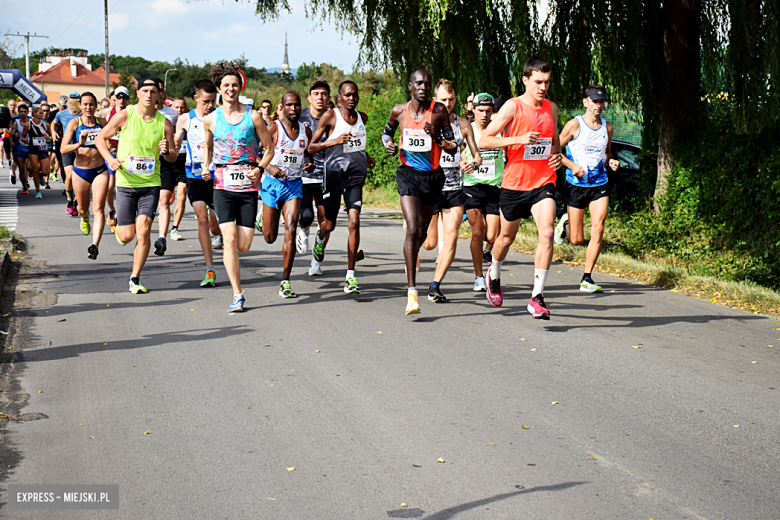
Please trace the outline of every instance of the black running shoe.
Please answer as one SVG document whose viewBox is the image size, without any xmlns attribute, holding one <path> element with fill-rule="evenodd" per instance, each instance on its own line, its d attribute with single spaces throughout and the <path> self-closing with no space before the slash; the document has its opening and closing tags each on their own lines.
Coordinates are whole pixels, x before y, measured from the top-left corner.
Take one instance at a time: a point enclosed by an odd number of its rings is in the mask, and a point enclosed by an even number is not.
<svg viewBox="0 0 780 520">
<path fill-rule="evenodd" d="M 483 263 L 486 264 L 491 264 L 492 262 L 492 251 L 483 251 Z"/>
<path fill-rule="evenodd" d="M 435 303 L 443 303 L 447 301 L 446 297 L 441 293 L 440 288 L 438 286 L 434 288 L 432 286 L 429 290 L 428 297 L 429 300 Z"/>
<path fill-rule="evenodd" d="M 98 259 L 97 258 L 99 253 L 98 248 L 95 244 L 91 244 L 88 248 L 88 255 L 89 259 L 94 260 Z"/>
<path fill-rule="evenodd" d="M 163 256 L 167 248 L 167 240 L 163 237 L 159 237 L 154 243 L 154 247 L 155 249 L 154 254 L 158 256 Z"/>
<path fill-rule="evenodd" d="M 363 250 L 361 249 L 359 249 L 356 254 L 356 263 L 365 259 L 365 254 Z"/>
</svg>

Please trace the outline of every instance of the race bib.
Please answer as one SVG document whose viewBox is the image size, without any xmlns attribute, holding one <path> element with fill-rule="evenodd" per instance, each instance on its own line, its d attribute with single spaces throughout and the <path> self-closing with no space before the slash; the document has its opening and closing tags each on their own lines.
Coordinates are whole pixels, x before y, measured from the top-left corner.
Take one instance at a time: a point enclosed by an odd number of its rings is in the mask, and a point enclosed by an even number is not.
<svg viewBox="0 0 780 520">
<path fill-rule="evenodd" d="M 288 173 L 300 170 L 302 168 L 304 155 L 303 150 L 285 149 L 281 149 L 282 155 L 279 162 L 279 167 L 283 169 Z"/>
<path fill-rule="evenodd" d="M 552 142 L 552 138 L 538 138 L 536 143 L 524 146 L 525 150 L 523 160 L 529 161 L 530 160 L 548 160 L 551 154 Z"/>
<path fill-rule="evenodd" d="M 423 129 L 405 129 L 403 130 L 402 141 L 402 148 L 408 151 L 415 152 L 427 152 L 432 150 L 432 137 L 426 133 Z"/>
<path fill-rule="evenodd" d="M 205 149 L 205 144 L 200 143 L 190 148 L 192 157 L 192 163 L 202 163 L 204 155 Z"/>
<path fill-rule="evenodd" d="M 343 145 L 343 153 L 348 153 L 364 151 L 366 147 L 366 131 L 360 131 L 355 134 L 352 134 L 349 141 Z"/>
<path fill-rule="evenodd" d="M 493 159 L 491 160 L 483 160 L 482 164 L 471 175 L 474 177 L 482 179 L 492 179 L 495 175 L 495 160 Z"/>
<path fill-rule="evenodd" d="M 155 157 L 135 156 L 128 156 L 128 173 L 133 174 L 150 174 L 155 172 L 155 163 L 156 159 Z"/>
<path fill-rule="evenodd" d="M 181 145 L 180 149 L 179 150 L 179 154 L 183 154 L 186 153 L 187 146 L 187 142 L 188 141 L 184 140 Z"/>
<path fill-rule="evenodd" d="M 45 137 L 35 137 L 32 139 L 33 145 L 33 146 L 37 148 L 42 151 L 44 151 L 48 150 L 47 141 Z"/>
<path fill-rule="evenodd" d="M 443 150 L 440 157 L 440 168 L 446 169 L 459 168 L 461 157 L 460 151 L 453 155 L 451 155 Z"/>
<path fill-rule="evenodd" d="M 88 130 L 86 133 L 86 139 L 84 147 L 85 146 L 95 146 L 95 142 L 98 134 L 100 133 L 100 129 L 91 129 L 93 130 Z"/>
<path fill-rule="evenodd" d="M 249 187 L 253 182 L 245 175 L 255 168 L 250 165 L 225 165 L 223 171 L 222 177 L 224 186 L 235 187 Z"/>
</svg>

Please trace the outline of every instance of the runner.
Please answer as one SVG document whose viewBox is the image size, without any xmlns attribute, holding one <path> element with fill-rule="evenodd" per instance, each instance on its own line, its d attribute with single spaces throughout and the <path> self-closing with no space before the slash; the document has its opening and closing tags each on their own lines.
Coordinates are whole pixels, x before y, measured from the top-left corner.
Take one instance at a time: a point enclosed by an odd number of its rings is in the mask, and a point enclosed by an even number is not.
<svg viewBox="0 0 780 520">
<path fill-rule="evenodd" d="M 550 67 L 547 61 L 534 56 L 525 63 L 522 79 L 525 87 L 524 94 L 505 103 L 501 110 L 492 120 L 479 141 L 480 148 L 499 148 L 506 147 L 508 160 L 502 180 L 499 206 L 501 211 L 500 235 L 493 248 L 492 263 L 487 275 L 487 299 L 492 306 L 502 306 L 503 296 L 500 286 L 500 269 L 519 227 L 520 219 L 533 216 L 537 226 L 539 239 L 535 257 L 534 283 L 530 301 L 527 308 L 534 318 L 550 320 L 550 313 L 544 301 L 543 292 L 553 254 L 553 227 L 556 209 L 554 195 L 557 169 L 561 166 L 560 142 L 557 127 L 557 106 L 545 98 L 550 84 Z M 507 127 L 503 137 L 496 136 Z"/>
<path fill-rule="evenodd" d="M 464 192 L 466 196 L 465 208 L 472 234 L 470 244 L 470 248 L 475 275 L 474 291 L 486 291 L 486 285 L 483 273 L 483 263 L 491 263 L 493 245 L 498 236 L 501 222 L 499 209 L 500 187 L 505 165 L 504 150 L 499 149 L 480 149 L 482 164 L 479 170 L 464 175 Z M 494 115 L 493 97 L 489 94 L 481 93 L 474 98 L 472 111 L 474 120 L 471 126 L 476 140 L 478 143 Z M 464 154 L 467 161 L 473 160 L 468 150 Z M 483 241 L 487 243 L 487 250 L 483 251 Z"/>
<path fill-rule="evenodd" d="M 175 189 L 178 182 L 178 176 L 175 162 L 169 162 L 161 158 L 160 165 L 161 183 L 158 224 L 159 237 L 154 243 L 154 254 L 158 256 L 163 256 L 167 249 L 167 235 L 170 222 L 171 211 L 170 206 L 174 199 Z M 167 98 L 164 86 L 163 80 L 159 78 L 154 78 L 158 83 L 160 88 L 157 104 L 157 110 L 165 116 L 176 129 L 178 118 L 178 112 L 165 104 Z"/>
<path fill-rule="evenodd" d="M 73 162 L 75 158 L 75 153 L 63 154 L 60 152 L 61 159 L 60 162 L 63 180 L 65 184 L 65 193 L 67 198 L 66 213 L 71 216 L 79 216 L 75 194 L 72 186 Z M 66 103 L 67 109 L 59 111 L 55 119 L 55 127 L 54 131 L 55 135 L 60 141 L 65 129 L 71 121 L 77 118 L 81 113 L 79 101 L 79 94 L 76 92 L 71 92 Z"/>
<path fill-rule="evenodd" d="M 42 177 L 44 181 L 42 184 L 46 189 L 51 189 L 49 182 L 52 169 L 52 164 L 57 162 L 54 152 L 54 145 L 51 127 L 54 117 L 51 113 L 52 111 L 52 107 L 56 107 L 56 104 L 51 104 L 44 103 L 40 106 L 42 111 L 41 116 L 42 121 L 46 124 L 47 136 L 46 142 L 47 148 L 46 158 L 48 159 L 48 173 L 44 175 L 42 170 Z"/>
<path fill-rule="evenodd" d="M 177 147 L 185 149 L 185 170 L 187 186 L 186 192 L 197 217 L 198 225 L 198 238 L 204 257 L 206 268 L 206 276 L 201 283 L 201 287 L 216 287 L 216 275 L 213 265 L 213 254 L 209 231 L 210 227 L 215 234 L 219 234 L 219 226 L 216 217 L 209 219 L 209 210 L 213 210 L 213 187 L 214 181 L 210 174 L 205 181 L 202 175 L 205 140 L 203 121 L 214 109 L 217 92 L 216 88 L 210 80 L 200 80 L 194 84 L 194 98 L 196 102 L 196 108 L 179 116 L 175 137 Z M 213 162 L 208 168 L 212 171 Z"/>
<path fill-rule="evenodd" d="M 264 99 L 260 104 L 259 110 L 266 125 L 272 124 L 274 120 L 273 105 L 270 100 Z"/>
<path fill-rule="evenodd" d="M 17 107 L 18 105 L 15 99 L 10 99 L 7 104 L 11 115 L 11 126 L 8 130 L 10 147 L 10 160 L 9 164 L 10 172 L 10 180 L 11 184 L 15 185 L 17 180 L 16 171 L 18 167 L 15 156 L 16 150 L 16 139 L 14 136 L 12 131 L 14 127 L 14 121 L 19 118 L 17 111 Z"/>
<path fill-rule="evenodd" d="M 116 179 L 115 172 L 109 168 L 109 184 L 107 194 L 107 202 L 109 210 L 108 223 L 113 233 L 115 231 L 117 223 L 116 216 L 116 211 L 114 201 L 116 185 Z M 120 86 L 114 92 L 112 99 L 115 99 L 115 105 L 108 111 L 108 115 L 103 117 L 109 122 L 117 113 L 126 109 L 129 102 L 129 91 L 125 86 Z M 110 141 L 110 151 L 115 158 L 118 146 L 118 139 L 112 138 Z"/>
<path fill-rule="evenodd" d="M 179 155 L 174 165 L 174 170 L 176 174 L 176 185 L 175 200 L 176 204 L 174 212 L 174 218 L 170 236 L 173 241 L 180 241 L 184 239 L 180 233 L 178 228 L 183 218 L 186 206 L 187 192 L 187 180 L 185 166 L 187 156 L 187 152 L 185 148 L 186 141 L 182 144 L 176 144 L 179 151 Z M 173 109 L 176 110 L 179 119 L 188 113 L 189 109 L 186 102 L 183 98 L 176 98 L 172 104 Z M 173 204 L 173 195 L 171 201 Z"/>
<path fill-rule="evenodd" d="M 50 126 L 54 143 L 54 149 L 55 161 L 53 161 L 52 172 L 52 179 L 59 180 L 58 172 L 62 172 L 61 177 L 65 179 L 64 167 L 62 163 L 62 158 L 60 148 L 62 140 L 61 137 L 64 131 L 64 127 L 57 122 L 57 116 L 62 112 L 67 110 L 67 97 L 63 95 L 58 98 L 57 110 L 51 115 Z"/>
<path fill-rule="evenodd" d="M 39 199 L 43 198 L 42 194 L 40 190 L 42 184 L 41 179 L 44 178 L 44 184 L 50 172 L 49 149 L 50 130 L 48 124 L 44 118 L 44 111 L 40 105 L 32 108 L 32 118 L 29 124 L 23 133 L 23 137 L 28 138 L 29 142 L 27 167 L 32 176 L 36 191 L 35 199 Z"/>
<path fill-rule="evenodd" d="M 590 239 L 586 252 L 586 262 L 579 290 L 592 293 L 603 291 L 593 280 L 591 274 L 601 250 L 605 223 L 609 206 L 609 191 L 607 166 L 616 172 L 620 165 L 619 161 L 611 157 L 611 143 L 614 127 L 601 116 L 606 103 L 605 89 L 598 85 L 592 85 L 586 89 L 583 102 L 587 112 L 569 121 L 564 127 L 560 135 L 561 146 L 567 146 L 567 156 L 563 162 L 566 167 L 566 180 L 562 188 L 562 200 L 568 207 L 568 213 L 563 216 L 555 230 L 555 242 L 561 245 L 567 236 L 573 246 L 584 243 L 584 216 L 586 208 L 590 210 L 591 218 L 591 228 Z"/>
<path fill-rule="evenodd" d="M 223 260 L 234 294 L 232 302 L 227 312 L 239 312 L 244 310 L 245 299 L 240 283 L 240 267 L 238 253 L 246 253 L 251 246 L 258 203 L 258 192 L 260 188 L 260 177 L 273 157 L 273 143 L 261 116 L 238 101 L 242 83 L 241 75 L 233 66 L 219 62 L 211 71 L 212 77 L 222 96 L 222 105 L 215 111 L 205 116 L 204 123 L 206 152 L 202 164 L 209 165 L 213 162 L 215 166 L 214 179 L 214 205 L 224 242 Z M 260 143 L 267 151 L 258 164 L 258 153 Z M 211 179 L 210 170 L 201 167 L 203 180 Z"/>
<path fill-rule="evenodd" d="M 75 152 L 73 185 L 76 196 L 77 206 L 81 220 L 80 228 L 84 235 L 88 235 L 91 229 L 89 212 L 90 190 L 92 194 L 94 217 L 94 225 L 92 243 L 88 248 L 88 259 L 96 260 L 99 253 L 99 246 L 105 225 L 105 204 L 110 177 L 106 163 L 95 144 L 106 122 L 104 118 L 95 116 L 97 109 L 97 98 L 89 91 L 81 95 L 80 104 L 82 115 L 68 124 L 64 134 L 64 141 L 69 144 L 62 144 L 61 153 L 66 154 Z"/>
<path fill-rule="evenodd" d="M 340 106 L 324 114 L 308 148 L 312 153 L 325 152 L 323 193 L 324 219 L 315 237 L 312 268 L 317 267 L 324 260 L 326 241 L 330 234 L 334 230 L 343 197 L 349 220 L 348 225 L 349 235 L 347 247 L 348 261 L 344 292 L 348 294 L 361 293 L 355 274 L 355 264 L 358 259 L 360 236 L 360 214 L 362 207 L 362 190 L 367 174 L 367 168 L 374 168 L 375 162 L 365 151 L 367 140 L 366 124 L 369 116 L 356 110 L 359 100 L 358 86 L 353 82 L 348 80 L 341 83 L 339 90 Z M 323 137 L 327 138 L 321 143 Z"/>
<path fill-rule="evenodd" d="M 101 131 L 96 140 L 97 147 L 110 169 L 116 171 L 118 213 L 115 236 L 120 245 L 127 245 L 135 236 L 134 261 L 128 289 L 134 294 L 146 293 L 147 289 L 140 284 L 140 275 L 149 253 L 151 228 L 158 202 L 161 181 L 159 159 L 160 153 L 165 153 L 165 159 L 172 162 L 178 154 L 174 144 L 173 126 L 155 107 L 160 93 L 158 83 L 152 78 L 145 78 L 138 83 L 138 104 L 116 114 Z M 116 159 L 112 156 L 107 142 L 117 134 L 119 142 Z"/>
<path fill-rule="evenodd" d="M 29 111 L 29 107 L 23 103 L 19 103 L 16 108 L 18 117 L 12 121 L 11 134 L 12 141 L 15 143 L 13 153 L 15 160 L 15 164 L 18 169 L 22 186 L 23 184 L 22 194 L 28 194 L 29 185 L 27 171 L 27 162 L 29 146 L 29 137 L 27 133 L 30 124 Z M 12 169 L 11 182 L 15 185 L 15 175 Z"/>
<path fill-rule="evenodd" d="M 439 250 L 434 279 L 429 288 L 428 299 L 436 303 L 446 302 L 446 297 L 441 293 L 440 285 L 454 259 L 456 251 L 459 229 L 463 221 L 464 205 L 466 199 L 463 188 L 463 174 L 473 174 L 483 162 L 474 138 L 474 134 L 468 120 L 458 116 L 453 112 L 457 98 L 453 83 L 446 79 L 440 79 L 434 90 L 434 100 L 443 104 L 448 111 L 453 130 L 457 151 L 454 156 L 443 150 L 439 161 L 445 175 L 445 183 L 438 202 L 435 215 L 428 228 L 428 237 L 424 245 L 429 251 L 438 244 Z M 472 151 L 468 160 L 461 153 L 464 143 L 468 144 L 468 148 Z M 438 233 L 441 226 L 442 233 Z"/>
<path fill-rule="evenodd" d="M 100 115 L 105 119 L 108 120 L 109 116 L 112 111 L 116 106 L 116 101 L 117 99 L 115 90 L 112 90 L 108 96 L 109 104 L 106 108 L 104 105 Z"/>
<path fill-rule="evenodd" d="M 301 177 L 304 170 L 311 172 L 314 167 L 310 157 L 306 157 L 313 133 L 299 119 L 301 112 L 301 100 L 297 93 L 289 92 L 282 97 L 283 117 L 267 127 L 271 138 L 275 144 L 273 158 L 262 181 L 263 222 L 262 229 L 265 241 L 270 244 L 275 242 L 278 232 L 280 213 L 284 213 L 285 233 L 283 247 L 283 275 L 279 295 L 285 298 L 293 298 L 297 296 L 291 288 L 290 277 L 296 251 L 295 238 L 298 222 L 303 183 Z"/>
<path fill-rule="evenodd" d="M 393 156 L 400 151 L 401 166 L 397 168 L 396 179 L 406 226 L 406 236 L 403 249 L 407 274 L 408 289 L 406 315 L 420 313 L 416 280 L 419 249 L 425 240 L 429 224 L 444 185 L 445 177 L 439 163 L 443 147 L 453 156 L 457 151 L 454 134 L 446 108 L 441 104 L 429 99 L 432 88 L 432 77 L 426 70 L 417 70 L 411 74 L 408 87 L 411 93 L 411 102 L 396 105 L 392 110 L 382 138 L 389 156 Z M 393 140 L 399 125 L 401 132 L 400 148 Z"/>
<path fill-rule="evenodd" d="M 314 169 L 311 173 L 303 172 L 302 177 L 303 186 L 298 228 L 296 242 L 296 250 L 298 254 L 304 254 L 308 251 L 310 227 L 314 220 L 314 204 L 316 207 L 318 224 L 321 226 L 324 219 L 323 193 L 322 189 L 324 168 L 324 152 L 312 154 Z M 329 110 L 327 106 L 330 94 L 330 88 L 327 82 L 317 81 L 310 88 L 308 99 L 310 106 L 301 110 L 300 121 L 314 134 L 323 115 Z M 312 258 L 312 264 L 309 272 L 309 276 L 320 276 L 322 272 L 316 260 Z M 325 242 L 327 244 L 328 235 Z"/>
</svg>

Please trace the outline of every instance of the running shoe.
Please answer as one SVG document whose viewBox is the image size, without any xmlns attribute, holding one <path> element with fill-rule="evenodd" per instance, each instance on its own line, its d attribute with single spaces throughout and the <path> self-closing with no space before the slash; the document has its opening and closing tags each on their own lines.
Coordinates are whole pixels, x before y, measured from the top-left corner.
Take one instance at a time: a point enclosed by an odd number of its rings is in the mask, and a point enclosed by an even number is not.
<svg viewBox="0 0 780 520">
<path fill-rule="evenodd" d="M 323 274 L 323 270 L 322 272 L 320 265 L 315 268 L 310 266 L 308 273 L 309 276 L 322 276 Z"/>
<path fill-rule="evenodd" d="M 234 294 L 233 300 L 231 304 L 228 308 L 228 312 L 243 312 L 244 310 L 245 296 L 244 298 L 243 293 L 238 294 Z"/>
<path fill-rule="evenodd" d="M 129 291 L 133 294 L 143 293 L 147 293 L 147 289 L 143 286 L 130 281 L 129 284 Z"/>
<path fill-rule="evenodd" d="M 167 249 L 167 242 L 165 237 L 159 237 L 154 243 L 154 254 L 158 256 L 163 256 Z"/>
<path fill-rule="evenodd" d="M 92 260 L 96 260 L 98 256 L 99 253 L 98 248 L 95 244 L 91 244 L 88 248 L 88 258 Z"/>
<path fill-rule="evenodd" d="M 85 235 L 89 235 L 91 228 L 89 220 L 89 214 L 87 214 L 87 220 L 81 219 L 80 226 L 81 232 Z"/>
<path fill-rule="evenodd" d="M 221 233 L 220 235 L 214 236 L 212 238 L 212 248 L 215 249 L 219 249 L 219 250 L 223 249 L 223 241 Z"/>
<path fill-rule="evenodd" d="M 359 288 L 357 280 L 354 276 L 345 281 L 344 290 L 345 294 L 358 294 L 361 292 Z"/>
<path fill-rule="evenodd" d="M 262 217 L 262 213 L 259 213 L 256 218 L 255 227 L 257 231 L 262 232 L 263 226 Z"/>
<path fill-rule="evenodd" d="M 17 181 L 15 172 L 12 171 L 10 175 L 10 180 L 11 184 L 15 185 Z M 10 165 L 9 166 L 10 168 Z"/>
<path fill-rule="evenodd" d="M 358 249 L 356 256 L 356 263 L 365 259 L 365 255 L 364 250 L 360 249 Z"/>
<path fill-rule="evenodd" d="M 312 250 L 313 252 L 313 256 L 316 261 L 320 263 L 324 260 L 325 252 L 325 244 L 318 244 L 315 237 L 315 243 Z M 319 231 L 316 235 L 319 236 Z"/>
<path fill-rule="evenodd" d="M 556 244 L 562 244 L 566 238 L 566 234 L 565 225 L 568 220 L 568 215 L 566 212 L 561 218 L 555 229 L 554 234 L 554 240 Z"/>
<path fill-rule="evenodd" d="M 420 314 L 420 307 L 418 301 L 418 293 L 408 293 L 408 299 L 405 314 L 406 315 Z"/>
<path fill-rule="evenodd" d="M 51 189 L 51 187 L 48 181 L 48 179 L 45 185 L 45 189 Z"/>
<path fill-rule="evenodd" d="M 290 281 L 283 281 L 280 286 L 279 295 L 284 298 L 294 298 L 298 295 L 291 289 Z"/>
<path fill-rule="evenodd" d="M 214 271 L 208 271 L 206 276 L 205 278 L 200 284 L 201 287 L 215 287 L 216 285 L 216 275 Z"/>
<path fill-rule="evenodd" d="M 483 264 L 491 264 L 492 262 L 492 251 L 483 251 L 483 259 L 482 257 Z"/>
<path fill-rule="evenodd" d="M 592 282 L 586 280 L 582 280 L 580 286 L 580 291 L 587 292 L 591 293 L 602 292 L 602 288 L 596 284 Z"/>
<path fill-rule="evenodd" d="M 170 235 L 170 239 L 174 241 L 179 241 L 184 240 L 183 236 L 182 236 L 178 230 L 178 229 L 175 228 L 171 230 Z"/>
<path fill-rule="evenodd" d="M 501 306 L 503 302 L 503 294 L 500 287 L 500 280 L 495 280 L 491 279 L 490 275 L 492 267 L 487 271 L 486 282 L 487 282 L 486 295 L 488 302 L 493 306 Z"/>
<path fill-rule="evenodd" d="M 116 212 L 110 210 L 109 212 L 109 216 L 107 222 L 111 228 L 112 232 L 116 232 L 117 221 L 116 218 Z"/>
<path fill-rule="evenodd" d="M 305 254 L 308 250 L 309 243 L 308 242 L 308 236 L 304 230 L 299 227 L 297 231 L 296 246 L 296 250 L 298 254 Z"/>
<path fill-rule="evenodd" d="M 28 187 L 24 187 L 22 191 L 22 194 L 25 195 L 29 194 L 29 190 Z"/>
<path fill-rule="evenodd" d="M 39 191 L 37 191 L 35 197 L 37 199 L 42 199 L 43 197 L 42 193 Z"/>
<path fill-rule="evenodd" d="M 536 319 L 550 320 L 550 311 L 546 307 L 542 294 L 538 294 L 538 295 L 531 298 L 527 307 L 528 312 Z"/>
<path fill-rule="evenodd" d="M 475 282 L 473 287 L 473 291 L 476 292 L 486 291 L 487 287 L 486 288 L 485 278 L 482 276 L 475 278 Z"/>
<path fill-rule="evenodd" d="M 428 300 L 437 303 L 443 303 L 447 301 L 447 298 L 441 292 L 438 286 L 434 288 L 433 287 L 429 289 L 428 296 Z"/>
</svg>

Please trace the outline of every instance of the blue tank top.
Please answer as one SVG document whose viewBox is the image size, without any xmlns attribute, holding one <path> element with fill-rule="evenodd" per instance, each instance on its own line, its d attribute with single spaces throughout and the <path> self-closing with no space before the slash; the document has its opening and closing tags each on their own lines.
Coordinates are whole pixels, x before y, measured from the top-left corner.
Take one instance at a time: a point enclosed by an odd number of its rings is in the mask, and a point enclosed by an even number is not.
<svg viewBox="0 0 780 520">
<path fill-rule="evenodd" d="M 85 132 L 87 133 L 86 141 L 83 147 L 96 148 L 95 144 L 95 140 L 102 127 L 97 117 L 94 126 L 86 126 L 81 117 L 78 117 L 78 125 L 74 133 L 73 142 L 72 144 L 79 142 L 81 137 L 81 134 Z"/>
<path fill-rule="evenodd" d="M 216 122 L 213 134 L 213 164 L 218 165 L 247 163 L 256 165 L 258 161 L 259 141 L 254 128 L 251 109 L 247 108 L 240 122 L 234 125 L 227 122 L 224 116 L 222 106 L 216 109 Z"/>
</svg>

